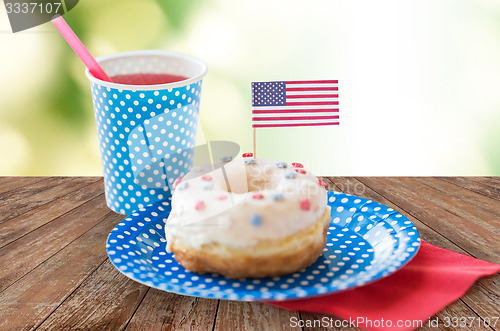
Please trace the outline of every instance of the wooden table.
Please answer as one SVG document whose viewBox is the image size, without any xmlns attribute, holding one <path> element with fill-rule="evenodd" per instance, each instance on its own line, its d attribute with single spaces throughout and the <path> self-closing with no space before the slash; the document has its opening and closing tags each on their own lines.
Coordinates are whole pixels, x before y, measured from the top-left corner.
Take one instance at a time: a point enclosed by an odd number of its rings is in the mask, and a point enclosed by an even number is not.
<svg viewBox="0 0 500 331">
<path fill-rule="evenodd" d="M 306 320 L 319 319 L 324 315 L 280 309 L 266 304 L 203 299 L 177 295 L 146 287 L 125 277 L 114 268 L 107 257 L 105 247 L 107 235 L 124 217 L 109 210 L 105 202 L 103 180 L 99 177 L 0 177 L 0 330 L 45 329 L 66 329 L 157 330 L 164 329 L 235 330 L 239 329 L 272 330 L 290 329 L 290 318 L 295 317 Z M 391 207 L 405 214 L 417 227 L 423 240 L 442 247 L 500 264 L 500 178 L 455 178 L 400 178 L 345 178 L 329 177 L 324 179 L 332 190 L 342 191 L 371 199 Z M 492 277 L 480 279 L 462 298 L 439 313 L 440 321 L 445 317 L 500 317 L 500 278 L 498 274 Z M 499 321 L 494 329 L 500 329 Z"/>
</svg>

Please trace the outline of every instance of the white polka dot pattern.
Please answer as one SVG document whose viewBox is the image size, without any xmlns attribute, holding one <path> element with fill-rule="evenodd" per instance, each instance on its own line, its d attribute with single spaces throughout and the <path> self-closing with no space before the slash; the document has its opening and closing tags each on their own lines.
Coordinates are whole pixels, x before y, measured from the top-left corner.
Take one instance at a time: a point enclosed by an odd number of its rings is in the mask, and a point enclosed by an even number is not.
<svg viewBox="0 0 500 331">
<path fill-rule="evenodd" d="M 286 276 L 258 279 L 230 279 L 214 274 L 201 275 L 190 272 L 177 263 L 172 254 L 167 253 L 163 227 L 170 211 L 169 203 L 165 201 L 140 210 L 126 218 L 110 233 L 107 243 L 108 256 L 117 269 L 132 279 L 152 287 L 180 294 L 209 298 L 250 301 L 257 300 L 283 300 L 306 297 L 336 292 L 364 285 L 384 277 L 398 270 L 415 256 L 420 246 L 420 238 L 416 227 L 405 217 L 392 209 L 372 201 L 338 192 L 328 192 L 328 200 L 332 210 L 332 220 L 328 232 L 327 243 L 322 255 L 313 265 L 308 268 Z"/>
<path fill-rule="evenodd" d="M 185 86 L 160 90 L 122 90 L 104 87 L 91 82 L 92 93 L 104 175 L 106 199 L 108 206 L 116 212 L 126 214 L 152 203 L 164 200 L 171 196 L 170 186 L 176 178 L 188 172 L 193 163 L 192 150 L 195 143 L 201 86 L 201 81 Z"/>
</svg>

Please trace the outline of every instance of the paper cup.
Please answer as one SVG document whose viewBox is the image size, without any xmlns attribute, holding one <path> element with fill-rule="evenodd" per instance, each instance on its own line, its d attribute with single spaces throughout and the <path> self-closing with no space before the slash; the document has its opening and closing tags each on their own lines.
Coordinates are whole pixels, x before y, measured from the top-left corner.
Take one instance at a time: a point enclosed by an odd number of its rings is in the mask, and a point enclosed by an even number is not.
<svg viewBox="0 0 500 331">
<path fill-rule="evenodd" d="M 171 187 L 176 178 L 187 173 L 192 166 L 194 157 L 193 153 L 196 135 L 202 79 L 208 70 L 206 64 L 200 60 L 184 54 L 167 51 L 135 51 L 99 57 L 97 60 L 109 76 L 139 73 L 160 73 L 184 76 L 187 80 L 167 84 L 151 85 L 128 85 L 106 82 L 93 77 L 87 69 L 86 74 L 90 80 L 104 176 L 106 200 L 108 205 L 113 211 L 123 214 L 128 214 L 149 204 L 171 198 Z"/>
</svg>

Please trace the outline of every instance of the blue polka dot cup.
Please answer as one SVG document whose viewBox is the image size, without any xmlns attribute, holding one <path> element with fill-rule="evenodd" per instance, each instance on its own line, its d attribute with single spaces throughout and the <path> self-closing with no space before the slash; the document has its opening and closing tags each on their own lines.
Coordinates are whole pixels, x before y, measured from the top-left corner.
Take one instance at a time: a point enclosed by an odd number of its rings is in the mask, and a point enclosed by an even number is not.
<svg viewBox="0 0 500 331">
<path fill-rule="evenodd" d="M 97 60 L 109 76 L 136 74 L 167 74 L 187 77 L 187 79 L 173 83 L 152 85 L 127 85 L 108 82 L 97 79 L 87 70 L 86 74 L 90 81 L 102 162 L 107 205 L 114 211 L 123 214 L 128 214 L 149 204 L 170 198 L 173 184 L 176 178 L 187 173 L 192 166 L 194 158 L 193 154 L 196 136 L 202 80 L 208 70 L 206 64 L 200 60 L 184 54 L 167 51 L 135 51 L 100 57 Z"/>
</svg>

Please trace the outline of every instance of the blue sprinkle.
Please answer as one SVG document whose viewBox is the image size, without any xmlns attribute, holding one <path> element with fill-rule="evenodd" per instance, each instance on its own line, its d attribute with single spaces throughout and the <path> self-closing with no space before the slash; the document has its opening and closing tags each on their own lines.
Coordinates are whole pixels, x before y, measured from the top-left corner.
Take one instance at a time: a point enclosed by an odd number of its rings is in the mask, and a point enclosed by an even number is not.
<svg viewBox="0 0 500 331">
<path fill-rule="evenodd" d="M 276 193 L 271 196 L 272 200 L 277 201 L 279 201 L 283 199 L 284 198 L 283 194 L 279 193 Z"/>
<path fill-rule="evenodd" d="M 285 174 L 285 178 L 290 179 L 296 178 L 297 175 L 296 172 L 289 172 Z"/>
<path fill-rule="evenodd" d="M 182 190 L 186 189 L 189 185 L 188 186 L 188 182 L 181 182 L 177 187 L 177 189 Z"/>
<path fill-rule="evenodd" d="M 208 190 L 212 189 L 214 186 L 214 184 L 212 183 L 205 183 L 202 187 L 204 188 L 202 189 Z"/>
<path fill-rule="evenodd" d="M 220 161 L 223 162 L 229 162 L 234 158 L 231 156 L 224 156 L 220 158 Z"/>
<path fill-rule="evenodd" d="M 250 222 L 253 226 L 257 227 L 261 225 L 262 223 L 262 218 L 261 214 L 254 214 L 256 213 L 252 214 L 250 218 Z"/>
<path fill-rule="evenodd" d="M 287 168 L 288 166 L 286 162 L 279 162 L 275 164 L 277 165 L 276 166 L 279 168 Z"/>
<path fill-rule="evenodd" d="M 249 158 L 245 160 L 244 163 L 247 164 L 252 164 L 256 163 L 256 159 L 254 158 Z"/>
</svg>

